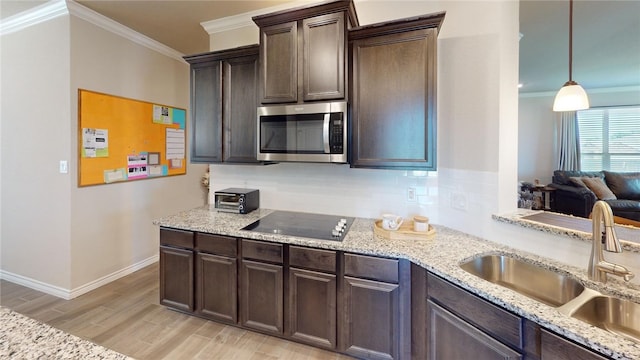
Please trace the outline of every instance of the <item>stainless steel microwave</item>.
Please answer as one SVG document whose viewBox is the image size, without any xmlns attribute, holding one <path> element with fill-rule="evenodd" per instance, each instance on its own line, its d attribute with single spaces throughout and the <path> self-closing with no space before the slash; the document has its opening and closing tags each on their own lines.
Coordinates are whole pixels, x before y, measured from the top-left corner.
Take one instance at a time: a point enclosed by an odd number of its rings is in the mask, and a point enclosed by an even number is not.
<svg viewBox="0 0 640 360">
<path fill-rule="evenodd" d="M 257 114 L 257 159 L 261 161 L 347 163 L 347 102 L 325 102 L 320 103 L 270 106 L 258 107 Z"/>
</svg>

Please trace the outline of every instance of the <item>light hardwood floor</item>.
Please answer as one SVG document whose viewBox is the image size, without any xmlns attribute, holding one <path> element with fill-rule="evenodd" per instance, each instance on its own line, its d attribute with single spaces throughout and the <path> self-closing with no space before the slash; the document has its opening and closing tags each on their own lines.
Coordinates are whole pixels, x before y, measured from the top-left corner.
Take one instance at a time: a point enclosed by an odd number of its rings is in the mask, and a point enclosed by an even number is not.
<svg viewBox="0 0 640 360">
<path fill-rule="evenodd" d="M 281 339 L 206 320 L 167 309 L 158 303 L 158 267 L 157 263 L 72 300 L 65 300 L 3 280 L 0 283 L 0 305 L 54 327 L 137 359 L 185 359 L 297 360 L 353 359 L 346 356 Z"/>
</svg>

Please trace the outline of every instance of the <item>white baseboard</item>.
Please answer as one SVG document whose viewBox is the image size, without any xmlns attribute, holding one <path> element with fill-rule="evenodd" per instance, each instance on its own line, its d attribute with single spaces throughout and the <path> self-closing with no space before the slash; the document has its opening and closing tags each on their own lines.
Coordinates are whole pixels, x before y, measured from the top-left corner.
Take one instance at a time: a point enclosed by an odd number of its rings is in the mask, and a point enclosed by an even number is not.
<svg viewBox="0 0 640 360">
<path fill-rule="evenodd" d="M 159 260 L 159 255 L 155 255 L 146 259 L 93 281 L 71 290 L 48 284 L 40 281 L 16 274 L 11 273 L 0 269 L 0 279 L 15 283 L 36 290 L 58 297 L 69 300 L 91 291 L 116 280 L 132 273 L 154 263 Z"/>
<path fill-rule="evenodd" d="M 0 270 L 0 279 L 4 280 L 27 287 L 36 290 L 61 298 L 68 300 L 70 299 L 68 290 L 61 287 L 56 286 L 52 285 L 30 278 L 20 275 L 12 273 L 2 270 Z"/>
</svg>

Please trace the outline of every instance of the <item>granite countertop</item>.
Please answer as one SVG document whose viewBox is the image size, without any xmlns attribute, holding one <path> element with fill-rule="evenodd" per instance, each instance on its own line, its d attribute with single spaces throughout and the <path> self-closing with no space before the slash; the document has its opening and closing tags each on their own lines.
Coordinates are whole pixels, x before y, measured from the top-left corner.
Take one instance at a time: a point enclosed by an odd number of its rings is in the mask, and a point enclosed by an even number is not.
<svg viewBox="0 0 640 360">
<path fill-rule="evenodd" d="M 108 349 L 29 318 L 6 308 L 0 307 L 0 359 L 97 359 L 124 360 L 132 358 Z"/>
<path fill-rule="evenodd" d="M 494 220 L 524 227 L 544 232 L 555 235 L 561 235 L 588 242 L 590 243 L 592 238 L 591 221 L 587 219 L 564 214 L 535 210 L 519 209 L 518 211 L 506 214 L 493 215 Z M 618 237 L 621 241 L 624 251 L 640 253 L 640 229 L 629 225 L 616 224 L 615 226 Z"/>
<path fill-rule="evenodd" d="M 356 218 L 347 235 L 342 242 L 320 240 L 239 230 L 275 210 L 259 209 L 245 215 L 218 212 L 208 206 L 204 206 L 155 220 L 154 224 L 165 227 L 282 243 L 345 251 L 356 253 L 407 259 L 433 273 L 497 305 L 501 306 L 550 330 L 615 359 L 640 359 L 640 344 L 587 324 L 564 314 L 556 309 L 500 286 L 486 281 L 466 272 L 458 266 L 461 262 L 487 254 L 507 254 L 575 277 L 587 287 L 604 293 L 640 302 L 640 287 L 612 279 L 606 284 L 596 283 L 588 279 L 586 269 L 569 266 L 552 260 L 518 250 L 441 226 L 433 225 L 436 233 L 432 239 L 391 240 L 377 236 L 373 233 L 374 219 Z"/>
</svg>

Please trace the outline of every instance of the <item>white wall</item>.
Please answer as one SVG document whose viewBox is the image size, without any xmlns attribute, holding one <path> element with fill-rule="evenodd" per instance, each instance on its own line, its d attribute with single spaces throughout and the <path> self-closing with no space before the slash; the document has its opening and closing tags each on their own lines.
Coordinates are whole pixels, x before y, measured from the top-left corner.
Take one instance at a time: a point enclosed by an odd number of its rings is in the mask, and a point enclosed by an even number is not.
<svg viewBox="0 0 640 360">
<path fill-rule="evenodd" d="M 189 105 L 189 67 L 186 62 L 161 53 L 69 14 L 2 36 L 2 121 L 1 158 L 2 174 L 1 263 L 0 274 L 4 278 L 66 298 L 74 297 L 156 260 L 158 252 L 158 227 L 152 224 L 152 219 L 205 204 L 207 196 L 199 184 L 207 166 L 187 164 L 187 175 L 79 188 L 77 184 L 78 134 L 78 102 L 77 93 L 79 88 L 188 109 Z M 58 174 L 58 160 L 68 160 L 70 173 Z"/>
<path fill-rule="evenodd" d="M 519 110 L 518 159 L 519 166 L 518 171 L 518 180 L 532 182 L 536 177 L 543 183 L 550 183 L 553 172 L 556 168 L 555 150 L 556 124 L 559 119 L 558 113 L 553 113 L 552 108 L 555 92 L 547 92 L 543 93 L 524 93 L 519 96 L 520 105 Z M 591 107 L 625 105 L 640 105 L 640 86 L 634 87 L 602 89 L 586 89 L 589 96 Z"/>
<path fill-rule="evenodd" d="M 72 179 L 69 174 L 58 174 L 58 160 L 70 159 L 69 147 L 71 134 L 70 86 L 69 82 L 70 58 L 69 17 L 59 17 L 25 29 L 19 32 L 1 36 L 2 54 L 1 62 L 2 82 L 1 114 L 2 138 L 1 160 L 2 172 L 2 219 L 1 248 L 2 270 L 61 289 L 71 288 L 70 213 L 70 190 Z"/>
<path fill-rule="evenodd" d="M 71 204 L 71 233 L 72 279 L 71 284 L 74 289 L 113 273 L 156 256 L 158 252 L 158 227 L 152 224 L 152 219 L 204 204 L 206 197 L 200 185 L 200 178 L 206 170 L 205 165 L 193 165 L 187 162 L 187 175 L 80 188 L 76 187 L 77 168 L 72 165 Z M 71 119 L 77 119 L 77 89 L 81 88 L 185 109 L 189 109 L 189 65 L 185 62 L 164 55 L 105 30 L 77 17 L 71 16 Z M 70 132 L 73 140 L 69 144 L 72 159 L 78 159 L 76 135 L 78 131 L 77 121 L 72 121 Z"/>
</svg>

